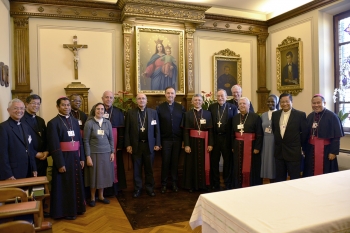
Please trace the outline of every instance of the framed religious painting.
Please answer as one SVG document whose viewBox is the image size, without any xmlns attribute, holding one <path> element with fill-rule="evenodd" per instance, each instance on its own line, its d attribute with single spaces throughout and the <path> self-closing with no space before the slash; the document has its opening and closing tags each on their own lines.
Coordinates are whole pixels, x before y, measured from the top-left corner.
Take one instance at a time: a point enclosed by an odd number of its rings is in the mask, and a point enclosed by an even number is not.
<svg viewBox="0 0 350 233">
<path fill-rule="evenodd" d="M 288 37 L 283 40 L 281 44 L 279 44 L 276 50 L 277 70 L 277 90 L 281 93 L 285 93 L 283 92 L 289 93 L 293 95 L 298 95 L 303 89 L 304 82 L 303 75 L 302 50 L 302 44 L 301 40 L 293 37 Z"/>
<path fill-rule="evenodd" d="M 4 81 L 2 69 L 3 69 L 4 63 L 2 62 L 0 62 L 0 85 L 3 86 L 5 85 L 5 81 Z"/>
<path fill-rule="evenodd" d="M 168 29 L 164 29 L 144 27 L 136 27 L 136 44 L 137 68 L 136 75 L 137 79 L 136 82 L 137 92 L 154 95 L 160 94 L 164 94 L 165 88 L 171 86 L 176 90 L 176 94 L 185 94 L 184 49 L 184 30 Z"/>
<path fill-rule="evenodd" d="M 213 55 L 213 85 L 214 89 L 213 91 L 215 99 L 218 89 L 224 89 L 227 93 L 228 97 L 232 97 L 231 88 L 232 86 L 237 84 L 242 86 L 242 60 L 239 54 L 236 53 L 227 48 L 218 52 Z"/>
</svg>

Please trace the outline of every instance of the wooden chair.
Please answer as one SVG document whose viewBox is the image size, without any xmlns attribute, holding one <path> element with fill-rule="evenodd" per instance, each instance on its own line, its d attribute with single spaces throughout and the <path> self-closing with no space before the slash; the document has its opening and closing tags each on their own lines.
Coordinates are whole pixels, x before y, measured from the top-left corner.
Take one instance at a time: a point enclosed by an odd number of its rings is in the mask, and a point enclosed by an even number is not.
<svg viewBox="0 0 350 233">
<path fill-rule="evenodd" d="M 19 216 L 29 215 L 33 215 L 33 219 L 34 223 L 35 231 L 40 231 L 49 229 L 53 228 L 50 222 L 43 222 L 44 217 L 43 216 L 43 211 L 41 201 L 32 201 L 28 202 L 27 194 L 23 190 L 19 188 L 0 188 L 0 202 L 4 203 L 9 200 L 20 197 L 21 201 L 20 203 L 5 204 L 0 206 L 0 219 L 7 218 L 13 218 Z"/>
<path fill-rule="evenodd" d="M 0 232 L 8 232 L 25 233 L 35 233 L 35 229 L 33 225 L 26 221 L 15 221 L 11 222 L 0 224 Z"/>
</svg>

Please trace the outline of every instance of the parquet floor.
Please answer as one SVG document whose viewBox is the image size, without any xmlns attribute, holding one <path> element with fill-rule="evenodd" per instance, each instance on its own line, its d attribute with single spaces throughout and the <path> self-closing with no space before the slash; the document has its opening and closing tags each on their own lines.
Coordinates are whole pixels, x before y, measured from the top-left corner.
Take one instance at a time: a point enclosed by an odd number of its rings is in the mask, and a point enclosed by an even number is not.
<svg viewBox="0 0 350 233">
<path fill-rule="evenodd" d="M 53 233 L 83 233 L 87 232 L 110 233 L 127 233 L 131 232 L 140 233 L 185 233 L 192 232 L 197 233 L 201 232 L 201 227 L 197 227 L 194 231 L 190 228 L 188 221 L 168 225 L 164 225 L 156 227 L 136 230 L 133 230 L 118 201 L 115 197 L 108 197 L 111 203 L 106 205 L 106 204 L 96 202 L 96 207 L 91 207 L 87 206 L 87 210 L 85 214 L 81 216 L 78 216 L 76 220 L 72 221 L 66 220 L 54 220 L 50 218 L 44 220 L 52 222 L 53 226 Z"/>
</svg>

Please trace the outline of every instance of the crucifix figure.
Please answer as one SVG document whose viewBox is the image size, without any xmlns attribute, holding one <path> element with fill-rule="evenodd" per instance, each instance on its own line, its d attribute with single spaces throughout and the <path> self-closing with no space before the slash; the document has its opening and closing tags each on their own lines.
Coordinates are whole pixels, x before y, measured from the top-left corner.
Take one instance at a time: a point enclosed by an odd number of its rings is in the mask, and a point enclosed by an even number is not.
<svg viewBox="0 0 350 233">
<path fill-rule="evenodd" d="M 74 58 L 73 57 L 74 63 L 75 78 L 77 81 L 78 77 L 78 72 L 79 56 L 78 51 L 83 48 L 88 48 L 88 46 L 86 45 L 78 45 L 77 42 L 77 35 L 73 36 L 73 44 L 63 44 L 63 48 L 67 48 L 71 51 L 73 52 Z"/>
</svg>

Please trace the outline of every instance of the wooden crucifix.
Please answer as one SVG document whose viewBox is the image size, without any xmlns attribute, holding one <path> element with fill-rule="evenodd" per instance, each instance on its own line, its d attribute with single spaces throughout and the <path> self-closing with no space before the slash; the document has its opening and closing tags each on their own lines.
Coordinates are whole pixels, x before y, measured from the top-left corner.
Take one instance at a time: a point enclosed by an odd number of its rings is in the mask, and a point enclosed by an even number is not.
<svg viewBox="0 0 350 233">
<path fill-rule="evenodd" d="M 77 81 L 78 77 L 78 72 L 79 56 L 78 51 L 83 48 L 88 48 L 88 45 L 81 45 L 77 44 L 77 35 L 73 36 L 73 44 L 63 44 L 63 48 L 67 48 L 71 51 L 73 52 L 74 58 L 74 64 L 75 78 Z"/>
</svg>

